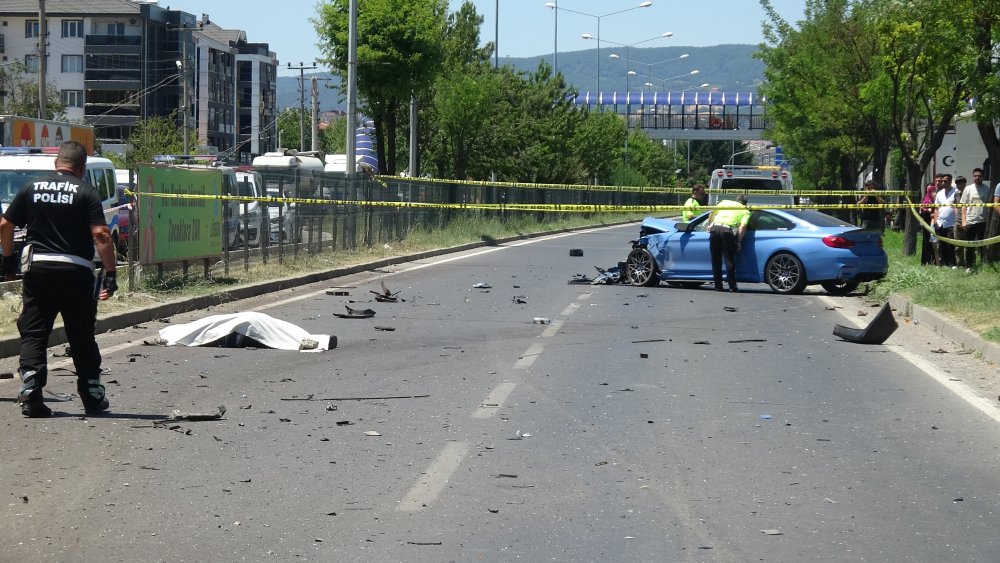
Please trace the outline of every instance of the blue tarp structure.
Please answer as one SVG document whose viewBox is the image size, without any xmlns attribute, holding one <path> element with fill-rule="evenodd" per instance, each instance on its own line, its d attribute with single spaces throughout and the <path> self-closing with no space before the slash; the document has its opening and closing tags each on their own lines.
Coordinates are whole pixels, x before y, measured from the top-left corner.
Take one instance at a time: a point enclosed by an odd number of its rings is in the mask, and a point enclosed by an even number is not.
<svg viewBox="0 0 1000 563">
<path fill-rule="evenodd" d="M 577 105 L 612 105 L 625 104 L 648 105 L 709 105 L 742 106 L 763 105 L 765 99 L 753 92 L 620 92 L 616 91 L 608 92 L 587 92 L 580 92 L 572 101 Z"/>
</svg>

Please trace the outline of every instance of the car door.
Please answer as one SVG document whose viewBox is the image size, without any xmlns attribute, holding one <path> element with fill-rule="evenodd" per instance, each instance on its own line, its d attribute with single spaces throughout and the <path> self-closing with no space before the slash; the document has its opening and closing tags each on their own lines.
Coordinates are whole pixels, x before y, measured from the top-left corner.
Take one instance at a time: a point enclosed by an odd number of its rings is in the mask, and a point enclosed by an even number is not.
<svg viewBox="0 0 1000 563">
<path fill-rule="evenodd" d="M 659 254 L 658 261 L 662 266 L 661 274 L 667 279 L 673 278 L 682 279 L 700 279 L 707 280 L 712 278 L 711 257 L 709 245 L 709 234 L 707 230 L 709 213 L 706 213 L 689 222 L 686 230 L 667 233 L 661 238 L 659 248 L 652 250 L 654 255 Z"/>
<path fill-rule="evenodd" d="M 788 219 L 766 210 L 757 210 L 752 212 L 742 244 L 736 260 L 737 278 L 740 282 L 755 283 L 764 281 L 764 268 L 767 260 L 775 251 L 785 247 L 790 237 L 789 232 L 795 228 L 796 224 Z"/>
</svg>

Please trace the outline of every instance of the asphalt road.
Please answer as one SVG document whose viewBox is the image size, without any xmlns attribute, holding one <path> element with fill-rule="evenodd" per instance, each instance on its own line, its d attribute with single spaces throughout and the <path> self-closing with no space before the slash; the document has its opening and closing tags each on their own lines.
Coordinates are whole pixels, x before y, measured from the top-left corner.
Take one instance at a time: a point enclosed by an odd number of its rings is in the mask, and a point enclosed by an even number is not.
<svg viewBox="0 0 1000 563">
<path fill-rule="evenodd" d="M 970 356 L 930 354 L 935 338 L 907 324 L 884 346 L 860 346 L 832 337 L 832 327 L 867 307 L 857 298 L 828 299 L 817 291 L 785 298 L 750 284 L 739 295 L 689 288 L 569 285 L 570 277 L 624 260 L 635 225 L 556 236 L 410 263 L 171 318 L 175 324 L 218 312 L 257 309 L 315 332 L 337 335 L 339 348 L 325 353 L 149 346 L 161 324 L 151 323 L 102 336 L 112 413 L 84 419 L 79 401 L 50 402 L 58 416 L 44 420 L 23 419 L 11 403 L 4 416 L 1 561 L 789 561 L 998 561 L 998 413 L 962 396 L 963 382 L 995 380 L 997 369 Z M 52 357 L 49 390 L 67 394 L 76 390 L 70 362 Z M 213 412 L 221 405 L 228 409 L 222 420 L 162 422 L 171 411 Z M 337 319 L 345 304 L 377 310 L 372 319 Z M 399 295 L 398 303 L 373 302 L 380 280 Z M 18 383 L 0 380 L 0 396 L 14 397 Z M 334 285 L 347 289 L 349 297 L 326 294 Z M 584 257 L 569 257 L 570 248 L 583 248 Z"/>
</svg>

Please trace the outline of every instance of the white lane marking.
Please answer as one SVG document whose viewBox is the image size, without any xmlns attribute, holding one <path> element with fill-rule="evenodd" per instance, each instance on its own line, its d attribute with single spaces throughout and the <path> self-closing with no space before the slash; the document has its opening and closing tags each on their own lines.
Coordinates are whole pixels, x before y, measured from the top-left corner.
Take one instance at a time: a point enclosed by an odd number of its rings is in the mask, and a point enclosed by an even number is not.
<svg viewBox="0 0 1000 563">
<path fill-rule="evenodd" d="M 530 346 L 518 360 L 513 365 L 514 369 L 525 369 L 531 366 L 537 358 L 544 350 L 544 345 L 540 343 L 535 343 Z"/>
<path fill-rule="evenodd" d="M 540 337 L 545 338 L 549 338 L 556 335 L 562 327 L 565 321 L 558 320 L 550 323 L 546 328 L 541 334 Z"/>
<path fill-rule="evenodd" d="M 469 444 L 465 442 L 451 442 L 446 445 L 416 483 L 412 487 L 396 508 L 396 510 L 404 512 L 414 512 L 422 510 L 439 496 L 451 477 L 467 454 L 469 449 Z"/>
<path fill-rule="evenodd" d="M 995 421 L 1000 423 L 1000 409 L 985 399 L 981 397 L 968 385 L 960 381 L 954 381 L 952 376 L 943 372 L 922 358 L 897 347 L 892 347 L 893 351 L 977 409 Z"/>
<path fill-rule="evenodd" d="M 578 301 L 583 301 L 589 299 L 592 295 L 592 293 L 588 292 L 589 293 L 584 293 L 580 294 L 577 298 Z"/>
<path fill-rule="evenodd" d="M 570 303 L 560 314 L 560 316 L 569 316 L 573 314 L 577 310 L 581 307 L 579 303 Z"/>
<path fill-rule="evenodd" d="M 954 381 L 951 376 L 943 372 L 929 362 L 907 351 L 899 346 L 886 346 L 886 349 L 893 352 L 936 381 L 965 401 L 995 421 L 1000 423 L 1000 408 L 978 395 L 976 391 L 961 381 Z M 848 315 L 839 305 L 836 301 L 826 296 L 818 296 L 821 300 L 837 311 L 840 315 L 860 329 L 865 323 L 857 318 Z"/>
<path fill-rule="evenodd" d="M 511 393 L 516 387 L 518 383 L 511 381 L 504 381 L 499 384 L 491 391 L 472 415 L 472 418 L 484 419 L 492 417 L 503 405 Z"/>
</svg>

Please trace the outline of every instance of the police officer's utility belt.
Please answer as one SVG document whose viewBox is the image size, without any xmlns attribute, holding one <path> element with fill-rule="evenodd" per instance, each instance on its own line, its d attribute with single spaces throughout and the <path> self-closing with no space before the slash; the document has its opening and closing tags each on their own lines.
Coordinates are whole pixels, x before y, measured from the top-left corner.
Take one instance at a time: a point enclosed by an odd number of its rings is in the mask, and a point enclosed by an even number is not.
<svg viewBox="0 0 1000 563">
<path fill-rule="evenodd" d="M 90 260 L 75 255 L 58 253 L 40 253 L 36 252 L 32 254 L 32 262 L 50 262 L 69 263 L 90 269 L 94 269 L 94 263 Z"/>
<path fill-rule="evenodd" d="M 710 231 L 717 231 L 728 232 L 732 233 L 734 230 L 732 227 L 725 225 L 718 224 L 720 225 L 713 225 L 710 227 Z"/>
</svg>

